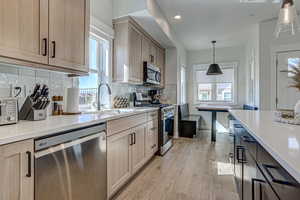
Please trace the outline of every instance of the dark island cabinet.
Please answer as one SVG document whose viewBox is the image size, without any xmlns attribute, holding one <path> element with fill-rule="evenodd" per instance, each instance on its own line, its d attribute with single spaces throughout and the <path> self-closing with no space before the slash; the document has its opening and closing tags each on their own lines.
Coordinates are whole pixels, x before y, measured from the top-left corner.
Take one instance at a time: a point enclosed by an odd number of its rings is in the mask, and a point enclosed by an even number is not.
<svg viewBox="0 0 300 200">
<path fill-rule="evenodd" d="M 300 200 L 300 185 L 270 154 L 256 141 L 238 121 L 235 121 L 234 126 L 234 173 L 237 190 L 241 200 Z"/>
</svg>

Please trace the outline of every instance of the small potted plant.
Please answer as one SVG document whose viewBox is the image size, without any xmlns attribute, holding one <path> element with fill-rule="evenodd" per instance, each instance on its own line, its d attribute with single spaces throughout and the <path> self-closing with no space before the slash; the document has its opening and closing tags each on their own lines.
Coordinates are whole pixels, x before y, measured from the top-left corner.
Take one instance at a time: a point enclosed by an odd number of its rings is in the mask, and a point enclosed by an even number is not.
<svg viewBox="0 0 300 200">
<path fill-rule="evenodd" d="M 291 74 L 292 74 L 293 83 L 288 87 L 292 87 L 298 89 L 299 93 L 300 91 L 300 66 L 296 67 L 294 66 L 291 66 L 292 70 L 288 70 L 287 72 Z M 300 99 L 299 99 L 294 108 L 294 114 L 296 118 L 300 118 Z"/>
</svg>

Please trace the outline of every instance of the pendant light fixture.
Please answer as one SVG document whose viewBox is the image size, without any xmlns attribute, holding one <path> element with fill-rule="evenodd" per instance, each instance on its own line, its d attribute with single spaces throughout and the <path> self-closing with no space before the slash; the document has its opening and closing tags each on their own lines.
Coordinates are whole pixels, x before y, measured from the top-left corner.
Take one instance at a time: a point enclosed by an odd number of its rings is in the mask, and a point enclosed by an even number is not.
<svg viewBox="0 0 300 200">
<path fill-rule="evenodd" d="M 218 64 L 216 64 L 215 57 L 215 47 L 216 41 L 212 41 L 213 49 L 213 64 L 210 65 L 207 72 L 207 75 L 219 75 L 223 74 L 223 73 L 220 68 Z"/>
<path fill-rule="evenodd" d="M 300 31 L 299 21 L 296 8 L 293 0 L 283 0 L 281 8 L 279 14 L 277 25 L 275 32 L 275 36 L 278 38 L 282 32 L 288 32 L 292 34 L 293 35 L 295 35 L 297 31 Z"/>
</svg>

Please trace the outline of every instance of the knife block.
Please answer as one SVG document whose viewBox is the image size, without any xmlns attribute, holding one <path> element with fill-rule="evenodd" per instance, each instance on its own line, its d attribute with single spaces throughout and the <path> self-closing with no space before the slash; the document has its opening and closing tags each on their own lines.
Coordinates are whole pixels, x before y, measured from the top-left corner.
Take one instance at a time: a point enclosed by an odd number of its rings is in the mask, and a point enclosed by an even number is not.
<svg viewBox="0 0 300 200">
<path fill-rule="evenodd" d="M 20 111 L 19 115 L 19 119 L 22 120 L 36 121 L 45 120 L 47 117 L 47 107 L 44 109 L 38 110 L 33 107 L 34 103 L 32 99 L 28 96 L 25 101 Z"/>
</svg>

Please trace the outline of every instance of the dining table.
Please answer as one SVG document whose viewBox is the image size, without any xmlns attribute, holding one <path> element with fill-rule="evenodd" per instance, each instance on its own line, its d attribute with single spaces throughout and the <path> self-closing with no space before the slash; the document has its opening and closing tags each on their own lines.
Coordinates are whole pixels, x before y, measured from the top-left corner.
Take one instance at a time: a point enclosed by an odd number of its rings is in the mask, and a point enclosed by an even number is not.
<svg viewBox="0 0 300 200">
<path fill-rule="evenodd" d="M 217 113 L 220 112 L 227 112 L 233 107 L 228 106 L 210 105 L 200 105 L 195 108 L 199 111 L 211 112 L 212 113 L 211 122 L 211 142 L 214 143 L 216 142 L 216 136 L 217 130 L 216 126 L 217 118 Z"/>
</svg>

